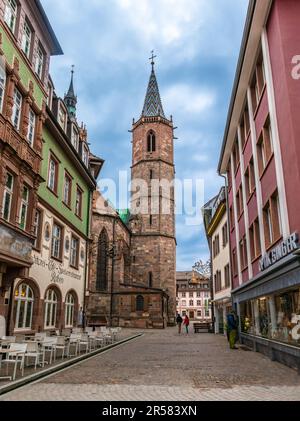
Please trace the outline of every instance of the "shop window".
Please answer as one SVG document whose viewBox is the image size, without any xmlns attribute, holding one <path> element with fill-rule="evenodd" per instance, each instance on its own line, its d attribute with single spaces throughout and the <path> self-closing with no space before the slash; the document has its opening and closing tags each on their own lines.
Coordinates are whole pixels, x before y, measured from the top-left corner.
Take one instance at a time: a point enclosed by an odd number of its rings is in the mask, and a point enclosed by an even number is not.
<svg viewBox="0 0 300 421">
<path fill-rule="evenodd" d="M 15 329 L 26 329 L 30 330 L 32 327 L 33 308 L 34 304 L 34 294 L 31 288 L 26 284 L 22 284 L 15 290 L 15 300 L 16 312 Z"/>
<path fill-rule="evenodd" d="M 72 328 L 74 324 L 74 314 L 75 302 L 73 294 L 69 293 L 68 295 L 67 293 L 65 304 L 65 327 L 68 328 Z"/>
<path fill-rule="evenodd" d="M 46 294 L 45 303 L 45 325 L 44 323 L 45 328 L 55 328 L 56 326 L 57 314 L 58 304 L 58 300 L 57 295 L 53 289 L 49 289 Z"/>
</svg>

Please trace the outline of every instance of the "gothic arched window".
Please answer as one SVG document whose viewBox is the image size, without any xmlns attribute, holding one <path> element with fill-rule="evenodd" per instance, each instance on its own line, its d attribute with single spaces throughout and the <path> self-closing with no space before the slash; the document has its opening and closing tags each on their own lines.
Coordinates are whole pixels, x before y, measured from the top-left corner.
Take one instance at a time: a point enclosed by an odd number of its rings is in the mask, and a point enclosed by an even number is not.
<svg viewBox="0 0 300 421">
<path fill-rule="evenodd" d="M 156 151 L 156 137 L 154 132 L 152 131 L 151 130 L 148 134 L 147 141 L 147 151 L 151 153 Z"/>
<path fill-rule="evenodd" d="M 144 297 L 140 295 L 138 295 L 136 299 L 136 311 L 144 311 Z"/>
<path fill-rule="evenodd" d="M 107 291 L 108 285 L 107 267 L 108 267 L 107 263 L 108 257 L 107 258 L 108 244 L 108 239 L 107 234 L 105 230 L 103 230 L 100 235 L 99 238 L 98 246 L 97 267 L 96 290 L 99 291 Z"/>
</svg>

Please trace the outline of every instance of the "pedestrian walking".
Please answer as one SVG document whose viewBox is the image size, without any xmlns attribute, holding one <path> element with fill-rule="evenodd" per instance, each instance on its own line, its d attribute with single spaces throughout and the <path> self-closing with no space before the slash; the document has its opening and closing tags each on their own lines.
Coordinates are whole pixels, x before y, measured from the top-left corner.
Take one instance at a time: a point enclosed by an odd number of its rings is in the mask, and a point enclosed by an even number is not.
<svg viewBox="0 0 300 421">
<path fill-rule="evenodd" d="M 188 315 L 186 315 L 183 323 L 184 323 L 186 330 L 186 334 L 190 333 L 189 332 L 189 327 L 190 321 Z"/>
<path fill-rule="evenodd" d="M 180 314 L 178 312 L 177 316 L 176 321 L 178 328 L 178 334 L 182 334 L 181 333 L 182 324 L 183 320 Z"/>
<path fill-rule="evenodd" d="M 231 311 L 227 316 L 227 336 L 229 341 L 230 347 L 230 349 L 239 349 L 235 346 L 236 340 L 237 342 L 238 326 L 238 319 L 235 311 Z"/>
</svg>

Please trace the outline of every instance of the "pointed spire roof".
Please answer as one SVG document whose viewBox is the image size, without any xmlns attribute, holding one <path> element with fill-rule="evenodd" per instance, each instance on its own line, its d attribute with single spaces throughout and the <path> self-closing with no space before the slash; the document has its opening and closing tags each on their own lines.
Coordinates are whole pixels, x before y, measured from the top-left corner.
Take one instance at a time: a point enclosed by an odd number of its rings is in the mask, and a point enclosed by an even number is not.
<svg viewBox="0 0 300 421">
<path fill-rule="evenodd" d="M 148 86 L 142 113 L 142 117 L 153 117 L 160 116 L 165 118 L 165 116 L 160 96 L 159 89 L 154 69 L 154 57 L 152 52 L 152 58 L 151 66 L 152 64 L 152 69 Z"/>
<path fill-rule="evenodd" d="M 74 66 L 72 66 L 71 75 L 71 79 L 69 89 L 66 95 L 65 96 L 64 100 L 71 115 L 76 115 L 76 112 L 77 98 L 74 91 L 74 80 L 73 82 L 74 76 Z"/>
</svg>

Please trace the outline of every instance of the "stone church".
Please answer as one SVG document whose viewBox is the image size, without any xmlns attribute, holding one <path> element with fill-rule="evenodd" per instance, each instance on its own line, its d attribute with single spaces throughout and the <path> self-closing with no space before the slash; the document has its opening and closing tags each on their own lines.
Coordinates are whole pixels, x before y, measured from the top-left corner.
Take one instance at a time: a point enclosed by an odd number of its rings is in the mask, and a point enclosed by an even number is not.
<svg viewBox="0 0 300 421">
<path fill-rule="evenodd" d="M 86 300 L 86 321 L 89 326 L 97 326 L 107 324 L 114 326 L 145 328 L 162 328 L 175 324 L 176 308 L 176 256 L 174 179 L 175 175 L 174 156 L 174 129 L 172 120 L 165 117 L 152 59 L 152 69 L 141 116 L 137 122 L 133 121 L 132 132 L 132 159 L 131 176 L 133 184 L 142 182 L 146 188 L 136 188 L 131 194 L 131 203 L 129 211 L 117 211 L 101 196 L 100 192 L 96 192 L 93 199 L 91 234 L 92 240 L 90 252 L 89 283 Z M 169 184 L 170 188 L 165 187 Z"/>
</svg>

